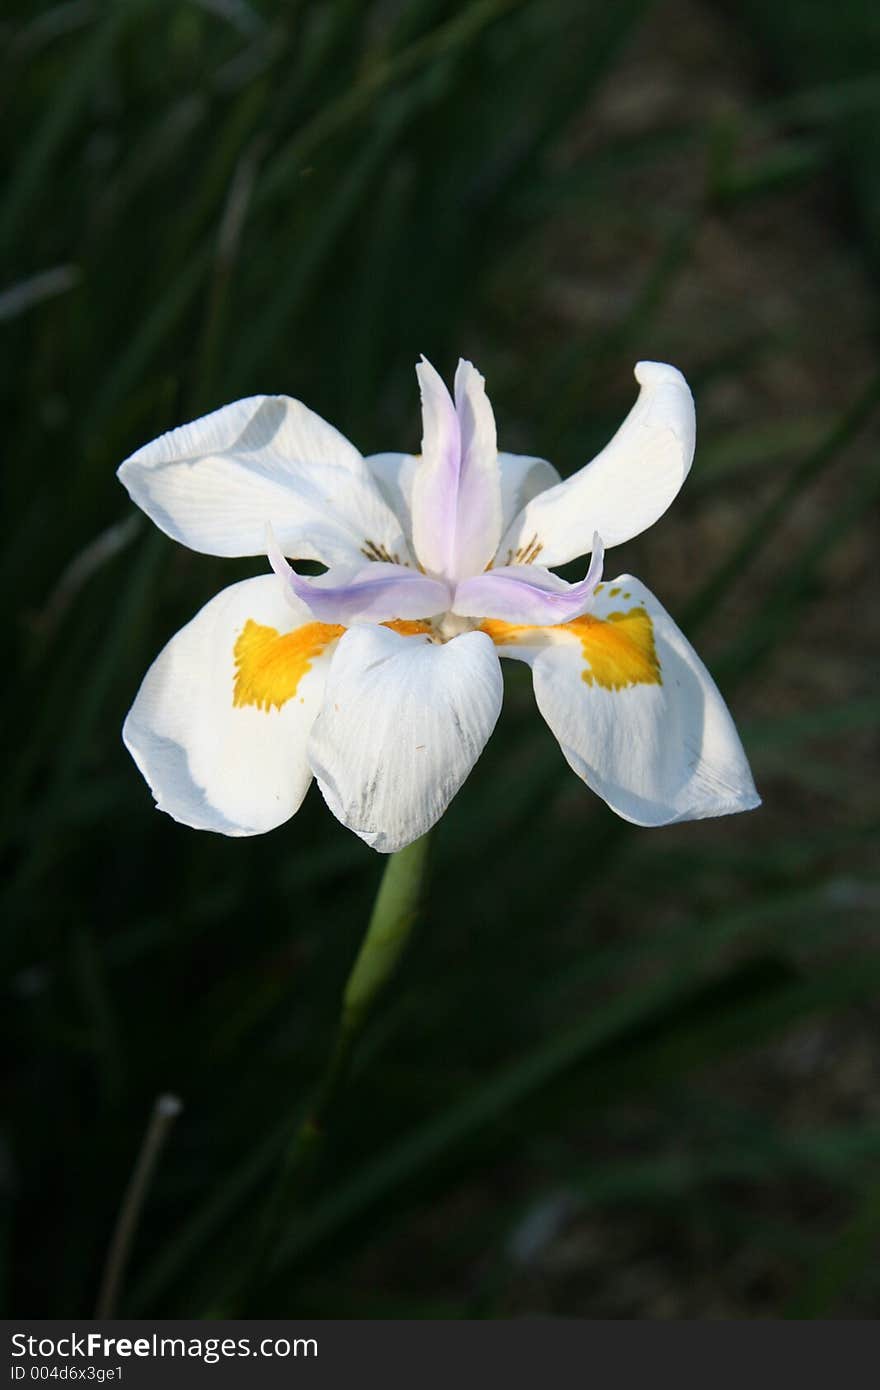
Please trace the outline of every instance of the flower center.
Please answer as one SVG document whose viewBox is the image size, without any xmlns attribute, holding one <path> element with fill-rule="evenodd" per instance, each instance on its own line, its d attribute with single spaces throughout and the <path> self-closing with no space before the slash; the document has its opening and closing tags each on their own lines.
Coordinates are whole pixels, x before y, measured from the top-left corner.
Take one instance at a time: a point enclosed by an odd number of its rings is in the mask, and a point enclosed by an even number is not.
<svg viewBox="0 0 880 1390">
<path fill-rule="evenodd" d="M 439 618 L 434 620 L 433 626 L 440 641 L 445 643 L 460 635 L 478 629 L 481 620 L 457 615 L 447 611 Z"/>
</svg>

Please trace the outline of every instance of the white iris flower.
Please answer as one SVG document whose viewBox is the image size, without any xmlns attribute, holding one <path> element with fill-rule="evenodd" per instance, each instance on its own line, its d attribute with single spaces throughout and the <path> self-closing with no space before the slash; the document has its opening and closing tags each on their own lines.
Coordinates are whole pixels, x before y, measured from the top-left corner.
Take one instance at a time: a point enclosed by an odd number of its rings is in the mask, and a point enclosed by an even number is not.
<svg viewBox="0 0 880 1390">
<path fill-rule="evenodd" d="M 226 587 L 169 642 L 148 672 L 125 722 L 124 739 L 161 809 L 188 826 L 237 836 L 267 832 L 296 813 L 314 776 L 333 814 L 376 850 L 391 853 L 420 837 L 438 820 L 476 762 L 499 716 L 503 686 L 499 656 L 530 664 L 537 704 L 574 772 L 623 818 L 646 827 L 746 810 L 760 804 L 745 755 L 724 700 L 697 654 L 651 592 L 629 574 L 602 583 L 603 550 L 639 535 L 666 511 L 689 472 L 695 445 L 694 400 L 679 370 L 647 361 L 634 369 L 641 393 L 620 429 L 599 455 L 565 482 L 544 459 L 501 453 L 483 378 L 469 362 L 459 362 L 452 397 L 430 363 L 418 365 L 423 417 L 422 453 L 363 456 L 331 426 L 294 399 L 259 396 L 239 401 L 164 435 L 131 456 L 118 472 L 131 497 L 167 535 L 196 551 L 225 557 L 268 554 L 274 572 Z M 551 569 L 592 551 L 585 579 L 568 584 Z M 323 562 L 327 573 L 310 579 L 296 573 L 285 557 Z"/>
</svg>

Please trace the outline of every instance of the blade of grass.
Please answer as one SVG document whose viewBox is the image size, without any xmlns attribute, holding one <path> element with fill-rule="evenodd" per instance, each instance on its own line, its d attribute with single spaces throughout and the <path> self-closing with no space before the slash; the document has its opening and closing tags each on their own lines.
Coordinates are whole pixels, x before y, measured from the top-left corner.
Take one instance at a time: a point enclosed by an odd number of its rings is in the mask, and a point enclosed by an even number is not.
<svg viewBox="0 0 880 1390">
<path fill-rule="evenodd" d="M 21 148 L 19 159 L 9 178 L 0 208 L 0 255 L 8 256 L 25 218 L 42 189 L 53 186 L 47 171 L 82 110 L 102 72 L 106 70 L 112 49 L 127 28 L 146 8 L 146 0 L 124 0 L 102 16 L 91 35 L 79 46 L 76 57 L 68 63 L 66 77 L 54 92 L 40 124 Z"/>
</svg>

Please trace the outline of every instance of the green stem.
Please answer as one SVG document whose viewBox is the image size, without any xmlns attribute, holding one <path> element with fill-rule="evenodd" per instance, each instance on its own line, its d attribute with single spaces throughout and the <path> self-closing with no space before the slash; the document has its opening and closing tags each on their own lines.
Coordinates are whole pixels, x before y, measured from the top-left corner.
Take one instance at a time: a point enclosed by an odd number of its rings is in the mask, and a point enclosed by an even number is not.
<svg viewBox="0 0 880 1390">
<path fill-rule="evenodd" d="M 341 1032 L 354 1035 L 362 1029 L 376 999 L 393 972 L 405 946 L 418 911 L 427 858 L 429 835 L 427 834 L 389 857 L 385 867 L 367 930 L 344 991 Z"/>
<path fill-rule="evenodd" d="M 324 1141 L 328 1118 L 349 1078 L 356 1045 L 407 944 L 418 911 L 425 873 L 429 838 L 428 834 L 388 857 L 363 941 L 345 985 L 336 1036 L 325 1070 L 315 1090 L 306 1113 L 283 1157 L 281 1170 L 263 1220 L 253 1288 L 260 1286 L 267 1271 L 270 1240 L 286 1210 L 295 1204 L 299 1190 L 312 1171 Z"/>
</svg>

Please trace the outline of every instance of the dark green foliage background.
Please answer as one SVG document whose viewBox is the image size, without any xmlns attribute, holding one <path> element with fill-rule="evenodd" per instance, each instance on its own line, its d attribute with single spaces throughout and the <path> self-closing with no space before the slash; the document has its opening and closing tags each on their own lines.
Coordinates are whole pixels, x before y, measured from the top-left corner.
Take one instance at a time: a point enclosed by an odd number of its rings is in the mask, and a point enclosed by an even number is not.
<svg viewBox="0 0 880 1390">
<path fill-rule="evenodd" d="M 414 362 L 422 351 L 447 373 L 461 353 L 485 370 L 505 447 L 544 454 L 570 472 L 602 444 L 630 403 L 636 358 L 670 356 L 703 388 L 800 349 L 767 333 L 691 370 L 689 324 L 669 335 L 658 315 L 704 221 L 818 186 L 827 223 L 871 286 L 880 220 L 880 42 L 874 4 L 690 5 L 731 26 L 753 66 L 754 120 L 773 108 L 778 147 L 744 161 L 734 156 L 741 113 L 716 127 L 698 118 L 558 155 L 658 9 L 680 26 L 681 6 L 577 0 L 203 5 L 122 0 L 37 7 L 17 0 L 2 21 L 2 290 L 58 265 L 66 288 L 28 306 L 0 300 L 4 437 L 5 759 L 3 977 L 6 1072 L 1 1170 L 7 1313 L 52 1316 L 90 1313 L 116 1211 L 156 1094 L 171 1089 L 185 1100 L 147 1199 L 121 1310 L 137 1317 L 223 1314 L 279 1156 L 331 1044 L 339 995 L 378 881 L 380 861 L 329 817 L 316 791 L 292 824 L 261 840 L 231 841 L 184 830 L 154 811 L 117 732 L 141 676 L 158 648 L 217 588 L 265 567 L 189 555 L 140 522 L 123 530 L 118 551 L 84 570 L 84 548 L 132 513 L 113 476 L 122 457 L 166 428 L 252 391 L 302 397 L 368 452 L 417 444 Z M 733 466 L 710 468 L 680 502 L 685 529 L 720 492 L 731 504 L 717 550 L 688 552 L 690 584 L 666 583 L 650 537 L 612 567 L 640 572 L 699 642 L 741 720 L 767 806 L 757 817 L 645 834 L 620 823 L 573 779 L 534 710 L 526 672 L 507 671 L 509 701 L 492 744 L 436 835 L 430 892 L 415 943 L 367 1040 L 316 1180 L 281 1224 L 264 1312 L 327 1316 L 822 1316 L 879 1312 L 880 1113 L 877 1107 L 877 804 L 868 759 L 876 754 L 876 590 L 860 589 L 864 676 L 854 670 L 845 699 L 760 702 L 768 670 L 829 595 L 828 556 L 845 551 L 877 499 L 876 451 L 858 462 L 879 395 L 872 347 L 838 414 L 816 439 L 766 463 L 763 493 Z M 664 224 L 657 254 L 596 334 L 548 329 L 538 307 L 561 220 L 569 237 L 607 239 L 626 218 Z M 812 1116 L 806 1071 L 799 1117 L 760 1084 L 763 1059 L 819 1021 L 818 1046 L 854 1034 L 867 1083 Z M 683 220 L 628 202 L 614 181 L 625 170 L 658 166 L 673 148 L 698 168 L 703 192 Z M 845 485 L 784 551 L 773 549 L 791 506 L 837 467 Z M 862 771 L 842 761 L 830 811 L 814 776 L 857 738 L 866 752 Z M 736 604 L 766 556 L 776 554 L 766 603 Z M 648 1262 L 652 1293 L 630 1284 Z"/>
</svg>

